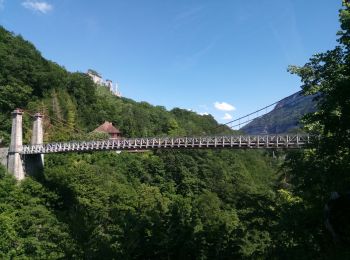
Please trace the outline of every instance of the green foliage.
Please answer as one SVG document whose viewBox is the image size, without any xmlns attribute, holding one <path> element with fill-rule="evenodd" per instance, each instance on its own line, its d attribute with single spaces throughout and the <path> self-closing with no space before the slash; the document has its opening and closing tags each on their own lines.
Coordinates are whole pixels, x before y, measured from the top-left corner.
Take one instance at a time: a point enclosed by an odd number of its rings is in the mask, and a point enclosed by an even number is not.
<svg viewBox="0 0 350 260">
<path fill-rule="evenodd" d="M 0 169 L 0 258 L 39 259 L 184 259 L 241 258 L 262 257 L 272 243 L 268 230 L 271 225 L 262 216 L 265 211 L 260 201 L 270 201 L 277 167 L 268 154 L 251 151 L 224 151 L 158 151 L 139 154 L 93 153 L 45 156 L 45 169 L 43 174 L 30 178 L 18 184 Z M 10 129 L 10 113 L 16 106 L 25 109 L 24 122 L 25 141 L 30 141 L 31 115 L 40 110 L 44 115 L 45 141 L 103 139 L 107 136 L 90 132 L 105 121 L 113 122 L 122 132 L 124 137 L 146 136 L 228 134 L 234 133 L 229 128 L 218 124 L 212 116 L 201 116 L 195 113 L 177 108 L 168 111 L 163 107 L 114 96 L 106 88 L 95 85 L 89 77 L 82 73 L 70 73 L 54 63 L 43 59 L 35 48 L 23 39 L 0 27 L 0 134 L 4 145 L 8 144 Z M 259 217 L 252 214 L 259 207 Z"/>
<path fill-rule="evenodd" d="M 23 107 L 28 102 L 30 94 L 31 94 L 32 90 L 29 86 L 22 86 L 14 84 L 10 86 L 9 85 L 3 86 L 0 87 L 0 109 L 5 110 L 12 110 L 18 107 Z"/>
<path fill-rule="evenodd" d="M 330 230 L 326 228 L 325 221 L 323 217 L 325 205 L 330 201 L 331 192 L 337 192 L 343 196 L 350 190 L 350 78 L 349 21 L 349 10 L 350 6 L 348 1 L 343 1 L 344 8 L 340 12 L 340 18 L 342 30 L 339 34 L 341 36 L 339 40 L 340 45 L 333 50 L 315 55 L 302 67 L 290 66 L 290 71 L 300 76 L 303 83 L 302 88 L 306 95 L 312 95 L 317 93 L 317 111 L 304 117 L 305 130 L 320 137 L 307 150 L 289 153 L 286 164 L 286 177 L 290 185 L 290 197 L 295 199 L 283 199 L 281 206 L 282 219 L 291 218 L 294 221 L 280 222 L 280 230 L 284 230 L 278 238 L 285 242 L 279 248 L 284 255 L 293 252 L 294 257 L 317 258 L 324 256 L 331 258 L 349 258 L 350 254 L 349 248 L 350 235 L 342 230 L 350 230 L 350 222 L 343 217 L 348 215 L 350 208 L 344 204 L 337 216 L 331 215 L 331 222 L 338 236 L 338 241 L 332 238 Z M 286 239 L 290 240 L 286 245 Z"/>
<path fill-rule="evenodd" d="M 0 178 L 0 184 L 0 259 L 57 259 L 66 256 L 71 256 L 75 253 L 70 249 L 74 248 L 74 241 L 70 238 L 67 225 L 59 221 L 52 210 L 49 209 L 49 205 L 54 204 L 57 198 L 54 194 L 48 191 L 40 184 L 29 179 L 21 183 L 21 185 L 17 185 L 14 179 L 7 175 Z"/>
<path fill-rule="evenodd" d="M 223 151 L 216 152 L 208 151 L 194 152 L 165 151 L 156 153 L 132 154 L 124 153 L 118 154 L 110 152 L 75 155 L 54 155 L 46 156 L 46 165 L 42 183 L 60 197 L 60 202 L 55 209 L 71 229 L 71 233 L 78 246 L 74 251 L 81 252 L 79 257 L 92 259 L 99 258 L 107 259 L 132 258 L 222 258 L 263 256 L 272 243 L 268 231 L 267 218 L 262 223 L 265 210 L 261 200 L 268 200 L 271 194 L 265 183 L 272 184 L 276 178 L 269 164 L 269 158 L 260 153 Z M 259 166 L 266 171 L 258 180 L 254 171 Z M 258 207 L 260 212 L 259 218 L 254 213 Z M 225 163 L 227 159 L 232 159 L 230 164 Z M 248 225 L 253 225 L 255 229 L 249 229 Z"/>
<path fill-rule="evenodd" d="M 341 46 L 332 51 L 314 56 L 303 68 L 291 67 L 291 71 L 301 76 L 305 94 L 320 93 L 317 112 L 305 118 L 305 125 L 312 133 L 321 134 L 320 141 L 305 151 L 289 153 L 285 167 L 278 172 L 280 160 L 273 160 L 270 154 L 258 151 L 207 150 L 189 151 L 155 151 L 137 154 L 108 152 L 75 154 L 58 154 L 45 156 L 45 171 L 18 184 L 0 166 L 0 259 L 248 259 L 281 258 L 304 259 L 328 257 L 348 257 L 348 247 L 335 245 L 323 225 L 323 208 L 331 191 L 347 191 L 349 187 L 350 108 L 349 85 L 349 4 L 344 1 L 345 8 L 341 12 L 342 31 L 340 35 Z M 113 96 L 106 88 L 96 86 L 86 74 L 68 72 L 57 64 L 43 59 L 33 45 L 0 27 L 0 136 L 7 145 L 10 128 L 9 114 L 17 105 L 32 112 L 40 111 L 45 114 L 45 140 L 62 140 L 106 138 L 89 133 L 105 121 L 110 121 L 120 128 L 125 137 L 143 136 L 231 134 L 231 130 L 218 124 L 212 116 L 201 116 L 196 113 L 176 108 L 170 111 L 162 107 Z M 30 119 L 27 113 L 24 118 L 25 131 L 30 129 Z"/>
</svg>

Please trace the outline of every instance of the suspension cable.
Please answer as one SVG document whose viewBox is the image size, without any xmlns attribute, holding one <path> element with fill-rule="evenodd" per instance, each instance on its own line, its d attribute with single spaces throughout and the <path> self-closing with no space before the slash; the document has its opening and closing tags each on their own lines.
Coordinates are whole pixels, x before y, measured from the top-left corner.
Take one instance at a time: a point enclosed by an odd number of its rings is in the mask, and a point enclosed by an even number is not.
<svg viewBox="0 0 350 260">
<path fill-rule="evenodd" d="M 299 93 L 298 97 L 295 99 L 285 104 L 286 105 L 291 104 L 289 103 L 295 102 L 303 97 L 305 97 L 300 94 L 301 91 L 298 91 L 288 96 L 264 107 L 259 109 L 255 111 L 245 115 L 238 118 L 217 126 L 214 128 L 212 129 L 215 130 L 221 127 L 226 126 L 232 129 L 235 127 L 239 126 L 241 128 L 240 126 L 243 124 L 250 122 L 257 118 L 259 118 L 267 114 L 268 114 L 267 109 L 279 103 L 289 97 Z M 265 111 L 265 113 L 261 115 L 245 121 L 243 122 L 241 122 L 241 120 L 246 118 L 259 112 L 263 111 L 264 109 Z M 229 126 L 229 124 L 231 124 L 238 121 L 239 121 L 239 124 Z M 276 108 L 275 110 L 282 108 L 283 107 L 278 107 L 280 108 Z"/>
</svg>

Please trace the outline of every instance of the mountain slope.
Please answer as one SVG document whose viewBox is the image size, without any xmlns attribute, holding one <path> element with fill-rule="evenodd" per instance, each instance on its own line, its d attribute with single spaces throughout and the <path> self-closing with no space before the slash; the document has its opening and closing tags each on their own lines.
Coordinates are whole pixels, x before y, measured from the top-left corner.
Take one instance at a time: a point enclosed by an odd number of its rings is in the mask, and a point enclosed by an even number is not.
<svg viewBox="0 0 350 260">
<path fill-rule="evenodd" d="M 274 134 L 287 133 L 292 132 L 299 131 L 301 124 L 300 120 L 305 114 L 316 111 L 316 103 L 314 100 L 315 96 L 303 96 L 301 92 L 298 92 L 294 94 L 285 98 L 278 103 L 276 105 L 273 110 L 266 114 L 253 120 L 249 123 L 240 129 L 245 133 L 250 134 Z"/>
<path fill-rule="evenodd" d="M 9 133 L 11 128 L 10 115 L 11 111 L 17 107 L 27 110 L 31 113 L 39 111 L 45 114 L 45 140 L 67 140 L 78 137 L 83 133 L 88 133 L 107 120 L 119 127 L 125 137 L 171 135 L 197 135 L 213 133 L 218 124 L 211 115 L 202 116 L 192 112 L 176 108 L 168 112 L 164 107 L 151 105 L 145 102 L 138 102 L 125 98 L 119 98 L 114 96 L 105 88 L 94 84 L 90 78 L 84 73 L 71 73 L 55 63 L 44 59 L 32 44 L 0 27 L 0 140 L 4 140 L 2 145 L 7 145 L 9 141 Z M 24 122 L 25 132 L 29 133 L 31 128 L 29 117 L 26 114 Z M 225 128 L 224 132 L 231 132 L 230 128 Z M 29 134 L 25 136 L 25 141 L 29 141 Z"/>
</svg>

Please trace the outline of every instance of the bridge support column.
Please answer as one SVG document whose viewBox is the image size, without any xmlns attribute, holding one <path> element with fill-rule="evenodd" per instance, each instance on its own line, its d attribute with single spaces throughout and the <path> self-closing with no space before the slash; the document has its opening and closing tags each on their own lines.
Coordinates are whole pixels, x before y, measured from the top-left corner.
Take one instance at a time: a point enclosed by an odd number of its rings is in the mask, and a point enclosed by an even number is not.
<svg viewBox="0 0 350 260">
<path fill-rule="evenodd" d="M 12 122 L 11 139 L 9 151 L 8 156 L 7 167 L 8 171 L 14 175 L 17 180 L 20 180 L 24 179 L 25 175 L 23 164 L 21 156 L 23 142 L 22 138 L 22 117 L 23 113 L 21 110 L 17 109 L 12 112 Z"/>
<path fill-rule="evenodd" d="M 25 166 L 26 172 L 27 174 L 32 176 L 42 172 L 44 165 L 44 155 L 42 154 L 36 154 L 32 155 L 25 155 Z M 43 115 L 39 113 L 34 114 L 34 119 L 32 132 L 31 145 L 42 145 L 43 143 Z"/>
<path fill-rule="evenodd" d="M 43 120 L 43 115 L 39 113 L 36 113 L 34 116 L 33 130 L 32 133 L 31 145 L 39 145 L 43 144 L 43 125 L 42 118 Z"/>
</svg>

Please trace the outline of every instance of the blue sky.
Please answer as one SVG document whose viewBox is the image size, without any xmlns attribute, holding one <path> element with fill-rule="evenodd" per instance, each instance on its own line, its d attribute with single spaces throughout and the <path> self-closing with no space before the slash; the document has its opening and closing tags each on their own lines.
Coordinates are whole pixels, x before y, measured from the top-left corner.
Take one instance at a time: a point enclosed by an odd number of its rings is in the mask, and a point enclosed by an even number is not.
<svg viewBox="0 0 350 260">
<path fill-rule="evenodd" d="M 339 29 L 338 12 L 341 6 L 341 0 L 200 0 L 99 0 L 0 0 L 0 24 L 9 30 L 21 35 L 35 45 L 45 57 L 56 62 L 71 71 L 85 71 L 91 67 L 106 77 L 118 83 L 123 96 L 168 108 L 179 107 L 193 110 L 199 113 L 211 113 L 219 122 L 226 122 L 280 99 L 299 90 L 300 83 L 298 77 L 291 75 L 287 72 L 288 65 L 303 65 L 312 54 L 333 48 L 336 44 L 336 33 Z"/>
</svg>

